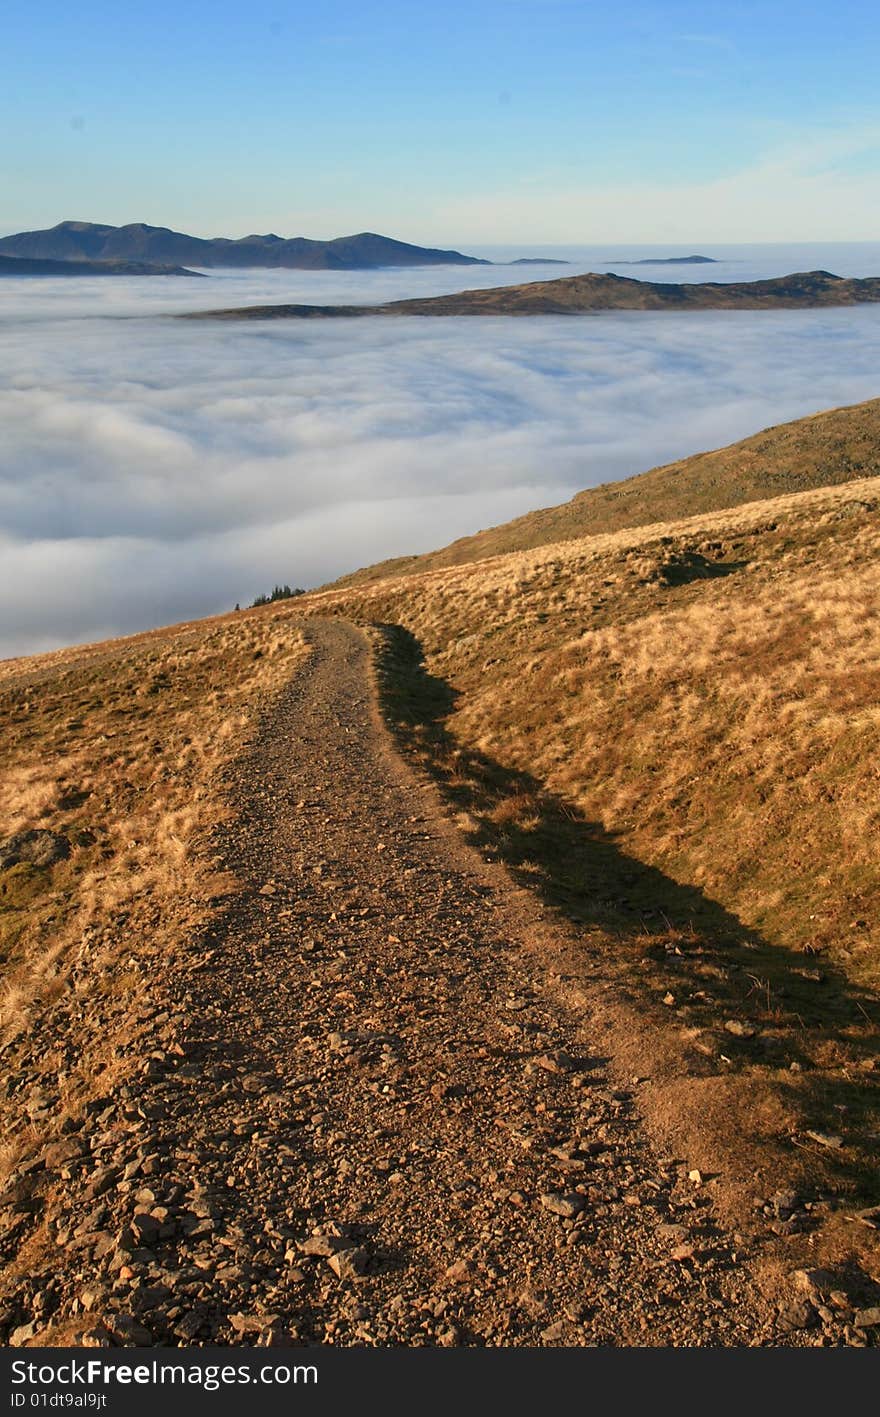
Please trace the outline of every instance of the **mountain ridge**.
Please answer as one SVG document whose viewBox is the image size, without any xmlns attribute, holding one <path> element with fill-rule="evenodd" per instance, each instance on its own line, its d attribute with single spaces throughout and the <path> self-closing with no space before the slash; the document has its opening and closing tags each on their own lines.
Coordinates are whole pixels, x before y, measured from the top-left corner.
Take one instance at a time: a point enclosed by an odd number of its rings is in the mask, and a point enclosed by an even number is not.
<svg viewBox="0 0 880 1417">
<path fill-rule="evenodd" d="M 820 270 L 749 282 L 655 283 L 618 275 L 593 273 L 514 285 L 466 290 L 446 295 L 392 301 L 374 305 L 329 305 L 283 304 L 231 308 L 187 313 L 179 318 L 211 319 L 356 318 L 371 316 L 503 316 L 578 315 L 615 311 L 806 309 L 880 302 L 880 277 L 846 278 Z"/>
<path fill-rule="evenodd" d="M 93 276 L 184 276 L 202 280 L 201 273 L 176 265 L 155 264 L 128 260 L 62 260 L 47 258 L 31 258 L 0 254 L 0 277 L 68 276 L 72 277 Z"/>
<path fill-rule="evenodd" d="M 470 265 L 492 264 L 457 251 L 418 246 L 366 231 L 321 242 L 304 237 L 284 238 L 273 233 L 236 238 L 202 238 L 144 223 L 130 223 L 120 227 L 91 222 L 63 221 L 52 228 L 16 233 L 0 238 L 0 254 L 38 259 L 79 260 L 138 260 L 152 263 L 192 265 L 208 268 L 219 266 L 341 270 L 443 264 Z"/>
</svg>

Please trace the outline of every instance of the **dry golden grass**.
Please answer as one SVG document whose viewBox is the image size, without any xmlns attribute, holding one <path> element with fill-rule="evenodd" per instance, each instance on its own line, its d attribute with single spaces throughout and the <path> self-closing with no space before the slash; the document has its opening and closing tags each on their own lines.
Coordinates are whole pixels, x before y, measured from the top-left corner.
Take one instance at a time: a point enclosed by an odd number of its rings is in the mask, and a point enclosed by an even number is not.
<svg viewBox="0 0 880 1417">
<path fill-rule="evenodd" d="M 880 497 L 870 480 L 690 518 L 498 557 L 470 566 L 310 597 L 303 603 L 406 626 L 425 648 L 428 670 L 446 680 L 459 698 L 446 726 L 460 745 L 532 777 L 540 787 L 572 803 L 636 857 L 661 868 L 674 880 L 695 884 L 744 922 L 785 946 L 828 950 L 864 981 L 877 982 L 880 957 L 880 888 L 873 847 L 880 816 L 877 786 L 880 757 Z"/>
<path fill-rule="evenodd" d="M 50 1075 L 60 1065 L 46 1042 L 67 1027 L 77 1036 L 78 1018 L 86 1007 L 104 1026 L 79 1032 L 80 1056 L 62 1070 L 71 1108 L 110 1079 L 118 1038 L 113 1031 L 149 994 L 152 969 L 173 960 L 174 931 L 196 923 L 219 884 L 202 846 L 223 811 L 221 769 L 240 748 L 262 697 L 281 686 L 307 654 L 301 631 L 289 614 L 269 620 L 240 615 L 27 660 L 9 661 L 0 668 L 0 841 L 23 829 L 40 828 L 63 833 L 74 846 L 69 859 L 44 869 L 22 864 L 0 873 L 0 1018 L 4 1043 L 33 1041 L 26 1063 Z"/>
</svg>

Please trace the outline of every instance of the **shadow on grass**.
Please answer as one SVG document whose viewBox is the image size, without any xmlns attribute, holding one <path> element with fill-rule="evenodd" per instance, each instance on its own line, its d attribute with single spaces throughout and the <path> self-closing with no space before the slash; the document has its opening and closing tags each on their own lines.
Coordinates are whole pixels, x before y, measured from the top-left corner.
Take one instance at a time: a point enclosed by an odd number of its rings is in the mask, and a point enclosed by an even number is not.
<svg viewBox="0 0 880 1417">
<path fill-rule="evenodd" d="M 807 1128 L 848 1139 L 840 1151 L 806 1140 L 799 1143 L 816 1149 L 816 1175 L 837 1176 L 847 1191 L 865 1192 L 873 1175 L 871 1125 L 876 1123 L 877 1085 L 878 1013 L 876 996 L 860 989 L 836 966 L 769 942 L 699 888 L 679 882 L 622 850 L 614 835 L 567 802 L 552 795 L 530 774 L 506 767 L 457 741 L 445 725 L 458 696 L 444 680 L 428 673 L 419 641 L 399 625 L 379 625 L 378 676 L 384 711 L 403 748 L 433 774 L 447 800 L 465 819 L 468 838 L 482 853 L 503 860 L 515 878 L 584 931 L 592 977 L 611 976 L 632 1001 L 693 1034 L 692 1070 L 696 1075 L 761 1068 L 776 1070 L 778 1088 Z"/>
</svg>

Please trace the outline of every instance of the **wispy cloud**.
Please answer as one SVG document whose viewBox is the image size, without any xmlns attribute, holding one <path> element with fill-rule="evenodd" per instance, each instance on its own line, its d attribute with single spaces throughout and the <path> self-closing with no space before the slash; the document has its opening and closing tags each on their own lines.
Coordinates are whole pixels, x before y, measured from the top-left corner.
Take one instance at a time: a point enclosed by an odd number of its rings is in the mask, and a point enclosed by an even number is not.
<svg viewBox="0 0 880 1417">
<path fill-rule="evenodd" d="M 753 242 L 833 241 L 876 240 L 878 228 L 878 182 L 880 178 L 880 124 L 874 116 L 861 123 L 819 128 L 791 139 L 777 132 L 761 156 L 750 164 L 709 177 L 681 181 L 563 182 L 559 179 L 495 189 L 489 183 L 481 195 L 465 203 L 447 202 L 435 215 L 435 224 L 446 229 L 467 229 L 489 241 L 498 230 L 511 230 L 527 240 Z M 685 64 L 680 67 L 702 74 L 702 66 Z M 863 159 L 855 170 L 852 158 Z"/>
</svg>

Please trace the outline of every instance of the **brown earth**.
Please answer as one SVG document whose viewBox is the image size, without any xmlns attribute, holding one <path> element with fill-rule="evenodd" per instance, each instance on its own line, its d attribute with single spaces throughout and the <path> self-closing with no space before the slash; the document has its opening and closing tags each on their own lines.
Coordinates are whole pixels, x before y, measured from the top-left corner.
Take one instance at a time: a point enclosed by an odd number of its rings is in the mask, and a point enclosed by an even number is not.
<svg viewBox="0 0 880 1417">
<path fill-rule="evenodd" d="M 12 1343 L 304 1343 L 440 1345 L 733 1345 L 867 1342 L 871 1328 L 852 1321 L 872 1296 L 842 1270 L 771 1284 L 810 1255 L 810 1236 L 826 1210 L 821 1197 L 770 1189 L 773 1169 L 759 1164 L 750 1189 L 761 1189 L 757 1218 L 736 1229 L 737 1189 L 711 1157 L 712 1125 L 691 1152 L 663 1082 L 668 1069 L 657 1034 L 630 1032 L 635 1015 L 589 943 L 568 934 L 505 871 L 461 843 L 430 781 L 403 765 L 379 718 L 367 640 L 345 622 L 289 620 L 293 636 L 307 638 L 308 664 L 269 702 L 251 746 L 227 770 L 228 815 L 213 829 L 211 863 L 227 883 L 200 924 L 183 925 L 172 949 L 152 959 L 114 1032 L 121 1063 L 109 1086 L 61 1119 L 48 1098 L 6 1188 L 4 1323 Z M 395 634 L 374 630 L 384 700 L 394 693 Z M 68 1025 L 68 1052 L 95 1001 L 87 978 Z M 658 1151 L 665 1136 L 686 1146 Z"/>
</svg>

